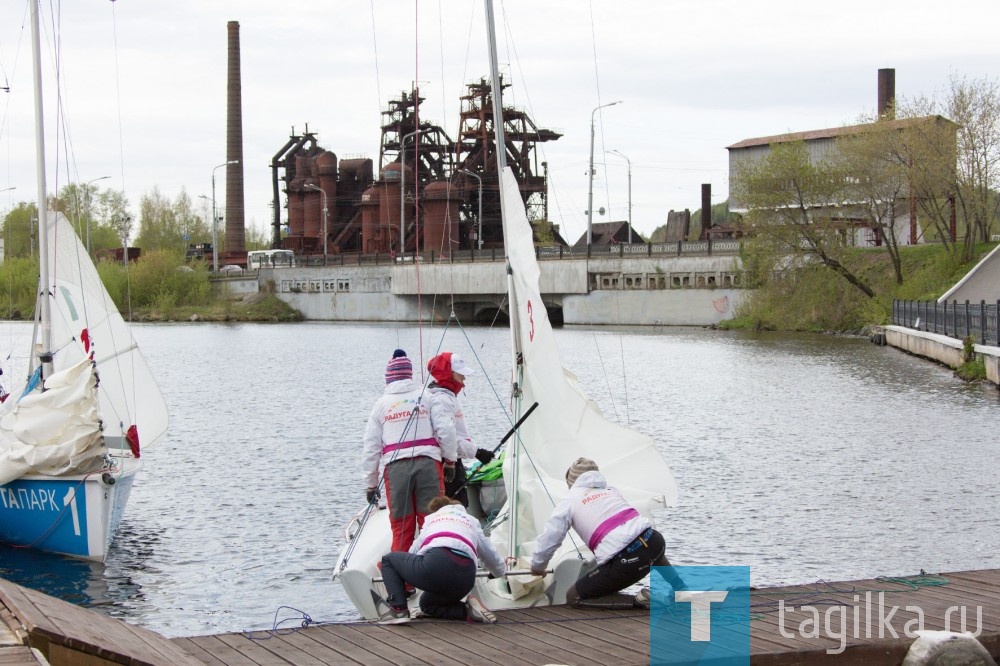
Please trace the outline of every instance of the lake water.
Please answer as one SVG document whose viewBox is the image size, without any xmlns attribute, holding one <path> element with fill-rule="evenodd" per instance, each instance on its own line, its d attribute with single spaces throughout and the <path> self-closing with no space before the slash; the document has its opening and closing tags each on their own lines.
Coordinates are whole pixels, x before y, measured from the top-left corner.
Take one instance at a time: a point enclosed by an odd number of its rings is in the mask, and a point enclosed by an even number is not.
<svg viewBox="0 0 1000 666">
<path fill-rule="evenodd" d="M 679 329 L 607 331 L 564 329 L 556 332 L 561 355 L 609 417 L 653 435 L 673 468 L 680 490 L 679 505 L 657 516 L 673 564 L 750 565 L 753 584 L 762 585 L 1000 567 L 998 397 L 996 387 L 966 385 L 945 368 L 860 339 Z M 167 438 L 144 451 L 145 468 L 135 486 L 125 518 L 105 565 L 0 548 L 0 576 L 174 637 L 270 628 L 274 622 L 306 613 L 315 621 L 349 620 L 357 616 L 331 573 L 343 541 L 343 526 L 365 504 L 359 474 L 360 438 L 371 406 L 384 386 L 384 366 L 396 346 L 425 361 L 441 347 L 479 361 L 486 372 L 470 379 L 463 402 L 475 439 L 495 444 L 506 431 L 509 338 L 503 329 L 354 325 L 309 322 L 271 325 L 163 324 L 137 326 L 134 332 L 167 398 L 172 418 Z M 0 323 L 0 351 L 8 390 L 23 358 L 7 355 L 30 334 L 30 325 Z"/>
</svg>

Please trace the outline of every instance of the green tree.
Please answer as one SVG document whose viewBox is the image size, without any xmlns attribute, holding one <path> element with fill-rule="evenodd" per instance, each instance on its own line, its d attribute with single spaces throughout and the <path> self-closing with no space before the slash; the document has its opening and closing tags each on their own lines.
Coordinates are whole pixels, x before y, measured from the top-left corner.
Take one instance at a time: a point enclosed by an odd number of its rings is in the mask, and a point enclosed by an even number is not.
<svg viewBox="0 0 1000 666">
<path fill-rule="evenodd" d="M 817 261 L 841 277 L 869 298 L 875 298 L 875 292 L 863 278 L 848 267 L 846 260 L 849 248 L 839 210 L 847 195 L 847 175 L 841 171 L 842 165 L 829 158 L 812 160 L 804 141 L 773 144 L 768 154 L 759 161 L 747 163 L 741 167 L 735 186 L 740 200 L 746 202 L 748 209 L 743 225 L 762 255 L 774 258 L 776 268 Z"/>
<path fill-rule="evenodd" d="M 37 217 L 37 207 L 32 203 L 21 202 L 4 217 L 3 226 L 4 250 L 5 258 L 30 257 L 32 247 L 37 255 L 36 223 Z"/>
</svg>

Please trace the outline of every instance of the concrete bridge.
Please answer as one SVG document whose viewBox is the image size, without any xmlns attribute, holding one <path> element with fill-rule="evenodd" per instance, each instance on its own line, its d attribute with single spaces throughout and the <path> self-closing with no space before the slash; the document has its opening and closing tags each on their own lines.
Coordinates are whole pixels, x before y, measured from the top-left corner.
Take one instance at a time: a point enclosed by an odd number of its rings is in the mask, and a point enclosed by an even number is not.
<svg viewBox="0 0 1000 666">
<path fill-rule="evenodd" d="M 551 320 L 556 324 L 607 325 L 713 325 L 732 317 L 745 295 L 737 241 L 712 243 L 680 243 L 602 247 L 575 253 L 566 248 L 539 249 L 541 292 Z M 506 313 L 507 286 L 504 257 L 488 250 L 480 253 L 462 252 L 444 258 L 429 253 L 415 257 L 331 257 L 331 264 L 259 270 L 257 274 L 243 277 L 244 288 L 271 290 L 311 320 L 408 322 L 446 320 L 453 310 L 462 322 L 491 322 Z M 232 279 L 231 288 L 236 290 L 237 277 Z"/>
</svg>

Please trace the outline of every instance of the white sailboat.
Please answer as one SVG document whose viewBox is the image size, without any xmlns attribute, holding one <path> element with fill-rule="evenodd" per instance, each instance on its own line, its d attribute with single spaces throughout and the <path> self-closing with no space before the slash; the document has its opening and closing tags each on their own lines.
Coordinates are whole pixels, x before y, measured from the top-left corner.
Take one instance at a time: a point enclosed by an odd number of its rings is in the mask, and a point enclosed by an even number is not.
<svg viewBox="0 0 1000 666">
<path fill-rule="evenodd" d="M 595 402 L 588 397 L 573 374 L 561 365 L 551 325 L 539 291 L 539 272 L 531 229 L 515 175 L 507 166 L 503 122 L 493 122 L 500 179 L 504 241 L 508 265 L 508 288 L 511 341 L 512 416 L 517 421 L 536 401 L 539 407 L 521 424 L 509 442 L 502 472 L 508 500 L 494 521 L 486 527 L 498 551 L 517 563 L 515 570 L 523 569 L 556 503 L 568 493 L 565 471 L 580 456 L 595 460 L 610 484 L 618 488 L 639 512 L 651 519 L 653 510 L 676 503 L 677 489 L 672 473 L 652 438 L 606 420 Z M 574 534 L 552 558 L 553 570 L 542 579 L 524 573 L 494 580 L 479 576 L 474 592 L 491 609 L 516 608 L 565 603 L 565 593 L 594 555 Z M 379 577 L 376 564 L 388 550 L 391 538 L 387 510 L 370 505 L 346 528 L 347 543 L 339 559 L 335 575 L 363 617 L 377 620 L 375 600 L 379 591 L 373 580 Z M 492 1 L 485 0 L 494 119 L 503 118 L 500 79 L 498 71 Z"/>
<path fill-rule="evenodd" d="M 29 375 L 23 389 L 11 393 L 0 408 L 0 543 L 103 561 L 123 514 L 135 478 L 142 465 L 140 444 L 146 447 L 166 433 L 167 407 L 127 325 L 123 320 L 71 224 L 61 214 L 47 211 L 38 0 L 31 0 L 32 49 L 34 67 L 40 275 Z"/>
</svg>

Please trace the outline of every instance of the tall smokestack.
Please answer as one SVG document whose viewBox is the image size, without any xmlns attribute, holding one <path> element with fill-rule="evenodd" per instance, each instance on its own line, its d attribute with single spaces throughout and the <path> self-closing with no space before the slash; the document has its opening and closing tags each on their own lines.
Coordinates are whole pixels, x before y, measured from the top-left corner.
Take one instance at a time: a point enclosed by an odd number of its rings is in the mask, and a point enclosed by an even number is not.
<svg viewBox="0 0 1000 666">
<path fill-rule="evenodd" d="M 231 21 L 227 23 L 228 33 L 227 121 L 227 158 L 228 164 L 226 170 L 226 197 L 225 246 L 227 262 L 234 261 L 244 263 L 246 254 L 245 233 L 244 195 L 241 93 L 239 26 L 238 21 Z"/>
<path fill-rule="evenodd" d="M 895 95 L 895 69 L 878 69 L 878 107 L 877 112 L 880 119 L 884 117 L 890 119 L 894 119 Z"/>
<path fill-rule="evenodd" d="M 710 230 L 712 226 L 711 193 L 711 183 L 701 185 L 701 197 L 702 201 L 701 208 L 701 226 L 700 239 L 704 240 L 708 238 Z"/>
</svg>

